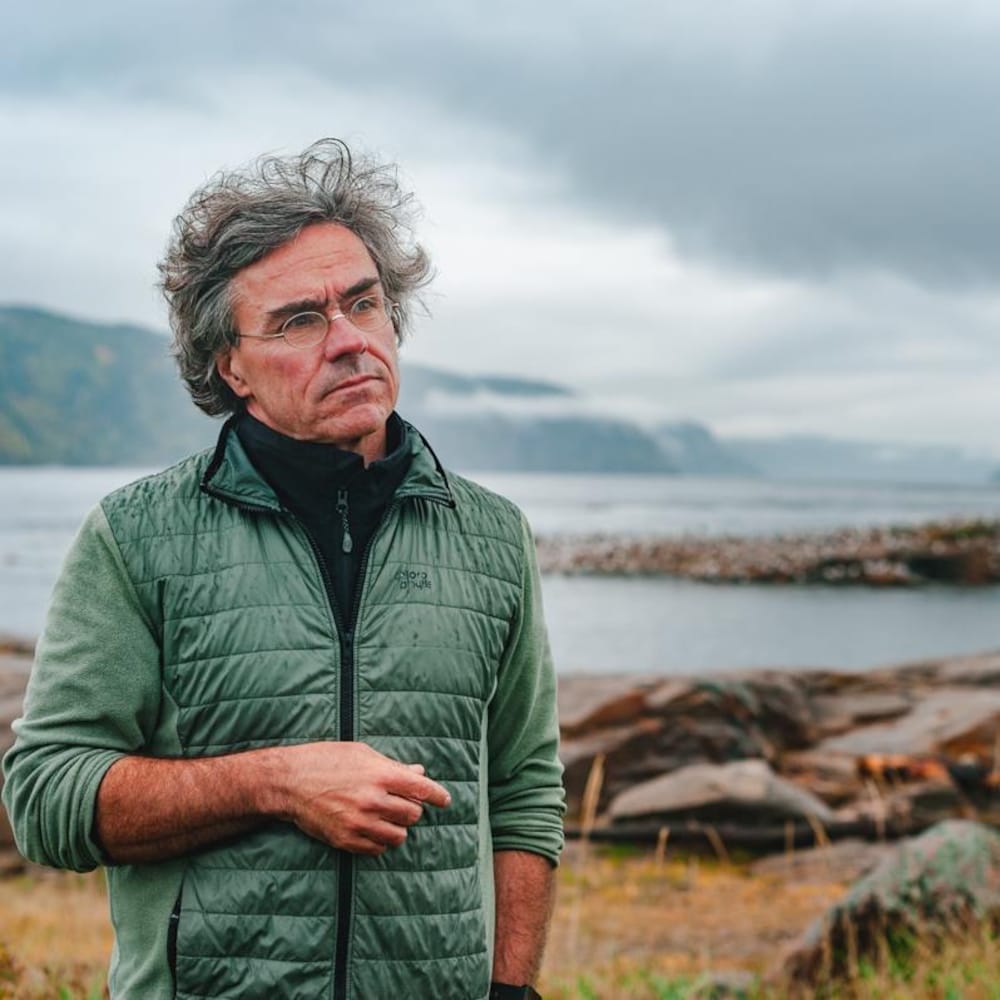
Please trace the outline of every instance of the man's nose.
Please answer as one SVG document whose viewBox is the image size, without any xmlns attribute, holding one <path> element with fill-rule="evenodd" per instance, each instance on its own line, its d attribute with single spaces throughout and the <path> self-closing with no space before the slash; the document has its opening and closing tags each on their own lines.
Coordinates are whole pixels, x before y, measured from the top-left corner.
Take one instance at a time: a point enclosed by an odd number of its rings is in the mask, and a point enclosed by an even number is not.
<svg viewBox="0 0 1000 1000">
<path fill-rule="evenodd" d="M 323 344 L 324 353 L 330 360 L 345 354 L 364 354 L 368 348 L 368 343 L 366 334 L 352 323 L 343 311 L 338 311 L 328 316 L 328 329 Z"/>
</svg>

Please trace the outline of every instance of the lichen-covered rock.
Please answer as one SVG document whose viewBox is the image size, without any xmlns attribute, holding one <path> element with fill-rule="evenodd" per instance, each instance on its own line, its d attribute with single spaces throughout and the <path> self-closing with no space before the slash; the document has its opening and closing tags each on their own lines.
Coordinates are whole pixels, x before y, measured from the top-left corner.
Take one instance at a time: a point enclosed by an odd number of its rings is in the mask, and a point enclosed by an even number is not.
<svg viewBox="0 0 1000 1000">
<path fill-rule="evenodd" d="M 784 958 L 776 976 L 787 981 L 803 995 L 812 996 L 817 984 L 846 975 L 863 958 L 876 962 L 889 950 L 911 948 L 914 941 L 962 934 L 980 922 L 1000 920 L 1000 834 L 980 824 L 963 820 L 941 822 L 920 836 L 900 843 L 875 870 L 855 884 L 844 898 L 816 921 Z"/>
</svg>

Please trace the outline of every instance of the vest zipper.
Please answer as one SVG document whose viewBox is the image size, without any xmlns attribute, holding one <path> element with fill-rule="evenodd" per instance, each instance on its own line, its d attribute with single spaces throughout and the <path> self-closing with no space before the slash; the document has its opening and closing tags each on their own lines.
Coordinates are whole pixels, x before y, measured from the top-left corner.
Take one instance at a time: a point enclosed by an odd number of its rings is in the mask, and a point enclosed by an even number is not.
<svg viewBox="0 0 1000 1000">
<path fill-rule="evenodd" d="M 241 510 L 252 513 L 286 517 L 298 528 L 306 539 L 320 574 L 338 641 L 341 657 L 341 676 L 339 706 L 338 741 L 353 741 L 354 715 L 353 708 L 354 636 L 353 619 L 351 629 L 344 627 L 328 567 L 318 544 L 304 523 L 285 507 L 271 508 L 249 504 L 205 486 L 206 491 Z M 353 908 L 353 854 L 340 850 L 337 864 L 338 884 L 337 926 L 332 980 L 334 1000 L 346 1000 L 347 981 L 346 962 Z M 358 576 L 357 593 L 361 592 L 370 541 L 364 552 Z M 357 597 L 355 603 L 355 616 L 361 599 Z M 384 515 L 375 531 L 381 528 Z"/>
<path fill-rule="evenodd" d="M 346 629 L 341 618 L 328 568 L 318 544 L 301 520 L 284 507 L 277 508 L 248 504 L 205 484 L 202 488 L 208 493 L 239 509 L 249 512 L 285 516 L 298 526 L 308 542 L 319 570 L 339 641 L 341 656 L 341 673 L 339 735 L 340 741 L 353 741 L 355 724 L 354 709 L 355 637 L 370 553 L 387 520 L 411 494 L 395 495 L 383 512 L 363 551 L 353 597 L 351 627 Z M 337 925 L 333 972 L 333 1000 L 347 1000 L 348 983 L 347 960 L 353 914 L 354 854 L 341 850 L 338 862 L 338 892 Z M 430 501 L 453 507 L 453 502 L 435 497 L 425 497 Z M 345 527 L 345 545 L 351 539 Z M 346 510 L 341 515 L 346 518 Z"/>
<path fill-rule="evenodd" d="M 336 508 L 340 515 L 343 529 L 342 546 L 343 553 L 348 554 L 352 552 L 353 548 L 353 540 L 350 534 L 348 492 L 346 489 L 338 489 Z"/>
<path fill-rule="evenodd" d="M 355 636 L 365 584 L 369 555 L 386 522 L 399 506 L 402 500 L 395 496 L 383 512 L 362 553 L 353 596 L 351 626 L 345 631 L 346 645 L 341 657 L 349 657 L 349 670 L 342 672 L 341 697 L 341 740 L 355 740 L 354 693 L 355 669 Z M 353 913 L 353 889 L 355 869 L 354 856 L 344 851 L 340 859 L 337 937 L 334 958 L 334 981 L 333 1000 L 347 1000 L 348 990 L 347 962 Z"/>
</svg>

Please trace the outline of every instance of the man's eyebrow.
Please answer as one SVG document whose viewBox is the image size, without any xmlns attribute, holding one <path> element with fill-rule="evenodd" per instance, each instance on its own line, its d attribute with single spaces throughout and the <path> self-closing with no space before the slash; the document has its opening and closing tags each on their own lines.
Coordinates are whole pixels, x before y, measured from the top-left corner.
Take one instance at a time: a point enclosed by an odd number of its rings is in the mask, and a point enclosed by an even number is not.
<svg viewBox="0 0 1000 1000">
<path fill-rule="evenodd" d="M 380 282 L 379 276 L 372 276 L 363 278 L 356 282 L 342 293 L 341 298 L 349 298 L 368 290 Z"/>
<path fill-rule="evenodd" d="M 265 312 L 265 318 L 270 321 L 285 318 L 301 312 L 314 311 L 323 312 L 329 304 L 325 298 L 311 297 L 286 303 Z"/>
<path fill-rule="evenodd" d="M 314 297 L 308 297 L 280 305 L 266 312 L 264 317 L 268 322 L 286 318 L 301 312 L 315 311 L 324 313 L 330 304 L 326 298 Z M 380 282 L 378 275 L 361 278 L 341 293 L 339 299 L 348 299 L 368 290 Z"/>
</svg>

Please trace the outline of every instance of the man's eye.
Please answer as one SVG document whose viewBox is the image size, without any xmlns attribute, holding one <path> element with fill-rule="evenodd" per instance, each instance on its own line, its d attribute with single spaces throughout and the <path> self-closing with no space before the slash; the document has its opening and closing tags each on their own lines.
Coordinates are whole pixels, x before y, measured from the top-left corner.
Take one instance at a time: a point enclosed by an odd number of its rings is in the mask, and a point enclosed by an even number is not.
<svg viewBox="0 0 1000 1000">
<path fill-rule="evenodd" d="M 283 330 L 291 330 L 302 331 L 320 327 L 326 324 L 325 317 L 318 313 L 310 312 L 307 312 L 295 315 L 288 319 L 283 326 Z"/>
<path fill-rule="evenodd" d="M 378 296 L 373 295 L 369 295 L 355 301 L 351 308 L 351 313 L 356 315 L 374 310 L 380 309 L 380 300 Z"/>
</svg>

